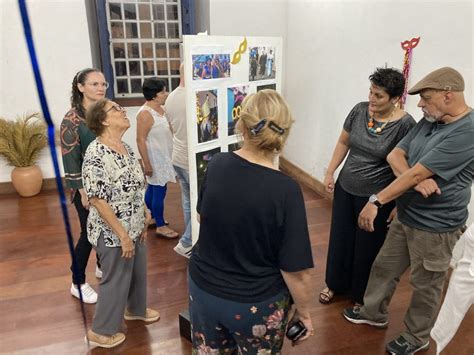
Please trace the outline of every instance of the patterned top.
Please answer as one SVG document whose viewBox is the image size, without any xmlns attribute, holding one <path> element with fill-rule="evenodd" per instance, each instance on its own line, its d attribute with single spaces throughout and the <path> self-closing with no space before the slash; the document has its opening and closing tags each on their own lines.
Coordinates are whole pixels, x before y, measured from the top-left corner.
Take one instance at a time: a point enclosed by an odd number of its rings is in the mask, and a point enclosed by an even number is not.
<svg viewBox="0 0 474 355">
<path fill-rule="evenodd" d="M 76 109 L 72 108 L 65 116 L 60 125 L 60 135 L 62 156 L 66 182 L 67 186 L 74 190 L 83 188 L 82 177 L 81 171 L 84 155 L 89 144 L 96 138 L 93 132 L 88 129 L 84 118 L 80 117 Z"/>
<path fill-rule="evenodd" d="M 145 206 L 144 202 L 145 180 L 141 167 L 130 146 L 124 143 L 129 155 L 123 155 L 114 151 L 96 139 L 89 145 L 84 158 L 82 173 L 84 185 L 88 198 L 97 197 L 106 201 L 110 206 L 130 237 L 133 241 L 141 235 L 145 224 Z M 102 218 L 96 208 L 91 205 L 87 223 L 88 241 L 96 247 L 99 237 L 103 237 L 104 242 L 107 247 L 121 247 L 119 238 Z"/>
<path fill-rule="evenodd" d="M 149 106 L 143 105 L 138 111 L 137 115 L 142 111 L 148 111 L 151 115 L 153 119 L 153 125 L 150 130 L 146 139 L 146 144 L 148 155 L 153 171 L 153 175 L 147 178 L 147 182 L 151 185 L 165 186 L 169 182 L 176 182 L 175 178 L 176 174 L 172 165 L 171 158 L 173 148 L 172 137 L 172 133 L 168 122 L 165 116 L 161 115 Z"/>
</svg>

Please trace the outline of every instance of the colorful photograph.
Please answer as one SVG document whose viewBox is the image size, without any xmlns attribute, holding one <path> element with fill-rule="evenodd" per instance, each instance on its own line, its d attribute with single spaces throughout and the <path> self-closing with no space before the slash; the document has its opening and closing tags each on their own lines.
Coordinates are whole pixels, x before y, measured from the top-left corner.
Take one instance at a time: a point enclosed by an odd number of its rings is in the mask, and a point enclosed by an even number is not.
<svg viewBox="0 0 474 355">
<path fill-rule="evenodd" d="M 220 148 L 219 147 L 207 151 L 196 153 L 196 166 L 197 174 L 198 192 L 200 191 L 207 167 L 212 158 L 215 154 L 220 152 Z"/>
<path fill-rule="evenodd" d="M 193 69 L 193 80 L 204 80 L 213 79 L 226 78 L 230 77 L 230 54 L 202 54 L 200 55 L 192 55 Z"/>
<path fill-rule="evenodd" d="M 217 90 L 196 91 L 196 113 L 197 121 L 198 139 L 198 143 L 207 142 L 218 138 L 218 119 L 217 96 Z"/>
<path fill-rule="evenodd" d="M 246 84 L 245 86 L 241 86 L 231 87 L 227 89 L 228 113 L 227 118 L 228 116 L 228 135 L 230 136 L 235 134 L 235 126 L 237 122 L 240 117 L 241 106 L 243 101 L 248 93 L 249 88 Z"/>
<path fill-rule="evenodd" d="M 270 84 L 266 85 L 263 85 L 257 86 L 257 92 L 263 90 L 267 89 L 276 90 L 276 84 Z"/>
<path fill-rule="evenodd" d="M 254 47 L 250 48 L 249 53 L 250 70 L 249 73 L 249 81 L 263 80 L 270 79 L 274 79 L 276 74 L 275 59 L 275 47 L 261 46 L 263 47 Z"/>
</svg>

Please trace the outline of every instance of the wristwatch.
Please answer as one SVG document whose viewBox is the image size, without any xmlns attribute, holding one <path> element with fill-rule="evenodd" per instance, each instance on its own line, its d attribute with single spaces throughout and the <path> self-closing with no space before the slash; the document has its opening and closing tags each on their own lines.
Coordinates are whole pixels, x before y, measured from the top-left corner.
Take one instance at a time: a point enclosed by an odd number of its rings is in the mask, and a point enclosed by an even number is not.
<svg viewBox="0 0 474 355">
<path fill-rule="evenodd" d="M 375 194 L 374 194 L 369 197 L 369 202 L 373 204 L 377 207 L 382 207 L 382 205 L 378 199 L 377 195 Z"/>
</svg>

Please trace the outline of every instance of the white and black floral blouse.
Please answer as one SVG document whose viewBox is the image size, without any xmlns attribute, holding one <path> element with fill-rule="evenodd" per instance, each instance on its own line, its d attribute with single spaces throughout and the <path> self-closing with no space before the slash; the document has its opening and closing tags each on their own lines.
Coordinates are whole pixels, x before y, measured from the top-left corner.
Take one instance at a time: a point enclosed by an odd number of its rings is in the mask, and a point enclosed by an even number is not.
<svg viewBox="0 0 474 355">
<path fill-rule="evenodd" d="M 124 143 L 129 155 L 123 155 L 114 151 L 96 139 L 88 147 L 84 158 L 82 170 L 83 184 L 88 198 L 96 197 L 105 200 L 110 206 L 132 240 L 138 238 L 142 233 L 145 223 L 145 205 L 144 201 L 145 185 L 144 175 L 132 149 Z M 119 238 L 102 218 L 97 210 L 91 205 L 87 223 L 88 241 L 96 247 L 99 237 L 103 237 L 104 242 L 107 247 L 117 247 L 121 246 Z"/>
</svg>

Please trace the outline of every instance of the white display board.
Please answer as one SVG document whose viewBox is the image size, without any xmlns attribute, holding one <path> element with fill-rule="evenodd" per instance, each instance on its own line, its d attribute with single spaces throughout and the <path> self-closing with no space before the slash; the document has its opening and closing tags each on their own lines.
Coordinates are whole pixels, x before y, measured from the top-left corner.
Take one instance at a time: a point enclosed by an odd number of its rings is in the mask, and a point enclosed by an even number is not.
<svg viewBox="0 0 474 355">
<path fill-rule="evenodd" d="M 240 113 L 240 103 L 246 95 L 268 87 L 281 93 L 282 63 L 282 39 L 271 37 L 246 37 L 208 36 L 194 35 L 184 37 L 184 46 L 183 51 L 185 78 L 188 146 L 189 160 L 192 233 L 193 244 L 197 241 L 199 232 L 196 207 L 200 185 L 208 163 L 212 158 L 213 154 L 237 149 L 239 138 L 233 130 Z"/>
</svg>

